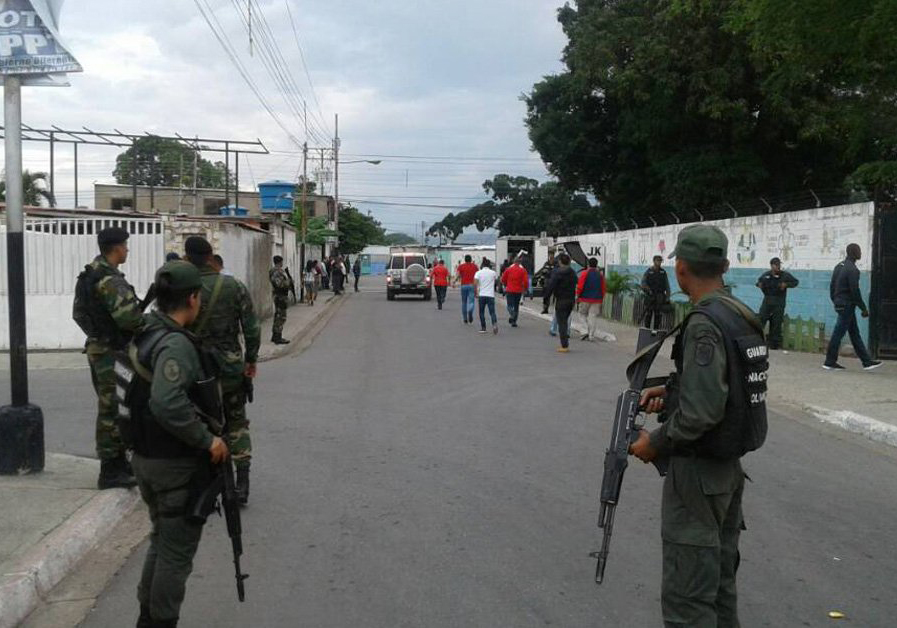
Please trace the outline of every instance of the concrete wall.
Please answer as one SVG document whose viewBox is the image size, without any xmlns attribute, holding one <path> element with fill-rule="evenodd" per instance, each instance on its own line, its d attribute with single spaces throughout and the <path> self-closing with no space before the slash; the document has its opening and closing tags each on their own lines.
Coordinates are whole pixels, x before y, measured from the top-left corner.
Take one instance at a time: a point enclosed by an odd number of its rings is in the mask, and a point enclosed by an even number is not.
<svg viewBox="0 0 897 628">
<path fill-rule="evenodd" d="M 734 294 L 758 310 L 763 296 L 755 286 L 758 277 L 767 269 L 771 257 L 780 257 L 785 268 L 802 282 L 797 289 L 789 291 L 788 315 L 825 322 L 827 333 L 833 328 L 836 318 L 828 296 L 831 271 L 844 257 L 846 245 L 854 241 L 862 247 L 865 256 L 859 264 L 862 290 L 867 301 L 871 282 L 871 253 L 874 223 L 874 203 L 860 203 L 795 212 L 712 221 L 706 223 L 720 227 L 729 237 L 731 268 L 725 279 L 734 286 Z M 663 255 L 668 271 L 672 263 L 666 259 L 675 246 L 679 231 L 687 224 L 559 238 L 558 241 L 578 240 L 588 256 L 597 256 L 601 264 L 613 271 L 641 276 L 655 254 Z M 860 327 L 868 340 L 868 322 L 862 319 Z M 670 277 L 673 290 L 678 290 L 671 272 Z"/>
<path fill-rule="evenodd" d="M 261 318 L 266 318 L 272 314 L 273 308 L 268 272 L 273 254 L 273 240 L 270 233 L 239 224 L 215 221 L 185 218 L 175 219 L 165 219 L 165 250 L 183 253 L 185 239 L 194 235 L 205 237 L 210 243 L 214 251 L 223 257 L 226 269 L 247 286 L 252 297 L 256 313 Z"/>
</svg>

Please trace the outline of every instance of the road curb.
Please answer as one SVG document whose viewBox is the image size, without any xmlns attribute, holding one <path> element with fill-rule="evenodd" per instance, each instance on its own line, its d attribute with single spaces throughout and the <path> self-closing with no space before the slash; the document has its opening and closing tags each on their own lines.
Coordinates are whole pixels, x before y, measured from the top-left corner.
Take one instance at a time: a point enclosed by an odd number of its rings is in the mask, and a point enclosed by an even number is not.
<svg viewBox="0 0 897 628">
<path fill-rule="evenodd" d="M 553 316 L 549 314 L 544 314 L 539 310 L 521 304 L 519 309 L 523 312 L 551 323 Z M 575 317 L 572 317 L 570 328 L 573 331 L 583 334 L 587 332 L 587 329 L 578 323 L 575 319 Z M 617 342 L 617 337 L 609 332 L 602 332 L 609 337 L 599 339 L 604 342 Z"/>
<path fill-rule="evenodd" d="M 345 295 L 331 295 L 324 301 L 323 305 L 315 315 L 298 332 L 288 339 L 290 344 L 282 345 L 276 350 L 270 354 L 263 357 L 260 356 L 258 362 L 261 363 L 271 361 L 288 355 L 294 348 L 298 344 L 302 341 L 333 308 L 337 303 L 341 302 Z"/>
<path fill-rule="evenodd" d="M 140 500 L 137 490 L 110 489 L 99 492 L 62 524 L 46 536 L 41 542 L 10 566 L 8 572 L 0 575 L 0 628 L 13 628 L 26 618 L 58 583 L 69 574 L 82 558 L 108 536 L 115 526 L 136 507 Z"/>
<path fill-rule="evenodd" d="M 806 404 L 803 409 L 821 421 L 838 427 L 846 431 L 861 435 L 872 441 L 895 447 L 897 447 L 897 426 L 886 423 L 879 420 L 850 411 L 837 411 Z"/>
</svg>

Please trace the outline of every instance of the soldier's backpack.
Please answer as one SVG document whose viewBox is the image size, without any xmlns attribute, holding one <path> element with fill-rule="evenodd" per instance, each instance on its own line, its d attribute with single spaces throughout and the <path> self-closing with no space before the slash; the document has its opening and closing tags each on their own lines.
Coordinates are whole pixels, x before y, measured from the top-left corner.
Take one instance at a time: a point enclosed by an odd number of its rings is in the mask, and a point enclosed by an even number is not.
<svg viewBox="0 0 897 628">
<path fill-rule="evenodd" d="M 107 342 L 113 346 L 121 346 L 124 340 L 113 318 L 96 296 L 96 287 L 99 281 L 111 274 L 102 267 L 96 267 L 89 263 L 79 275 L 76 282 L 72 317 L 88 338 Z"/>
</svg>

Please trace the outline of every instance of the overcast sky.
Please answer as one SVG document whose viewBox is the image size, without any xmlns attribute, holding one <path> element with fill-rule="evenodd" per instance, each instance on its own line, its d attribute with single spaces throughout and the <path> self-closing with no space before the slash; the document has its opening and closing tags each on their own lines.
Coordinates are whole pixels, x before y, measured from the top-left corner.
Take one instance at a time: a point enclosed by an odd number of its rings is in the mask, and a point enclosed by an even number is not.
<svg viewBox="0 0 897 628">
<path fill-rule="evenodd" d="M 305 136 L 299 116 L 293 115 L 262 64 L 258 40 L 261 10 L 309 110 L 314 147 L 333 133 L 333 114 L 339 113 L 344 161 L 379 155 L 456 158 L 448 160 L 388 158 L 380 165 L 348 164 L 341 168 L 341 197 L 381 202 L 466 205 L 478 195 L 482 181 L 499 171 L 545 178 L 543 164 L 531 152 L 523 121 L 525 109 L 519 99 L 541 76 L 558 71 L 564 38 L 555 17 L 562 0 L 306 0 L 254 0 L 255 55 L 249 57 L 249 39 L 235 5 L 247 12 L 247 0 L 199 0 L 208 3 L 238 55 L 287 130 L 301 141 Z M 295 180 L 301 160 L 296 146 L 248 88 L 192 0 L 81 0 L 64 4 L 60 32 L 84 68 L 84 74 L 72 75 L 70 88 L 25 88 L 24 121 L 32 126 L 95 129 L 262 140 L 274 154 L 241 162 L 241 188 L 253 189 L 254 183 L 275 178 Z M 81 148 L 80 204 L 92 204 L 92 183 L 109 182 L 117 149 Z M 381 220 L 388 229 L 412 232 L 421 220 L 432 223 L 449 210 L 356 203 Z M 57 150 L 57 191 L 62 207 L 74 203 L 71 148 Z M 46 144 L 25 146 L 25 168 L 48 169 Z M 309 85 L 287 12 L 289 1 L 314 89 Z"/>
</svg>

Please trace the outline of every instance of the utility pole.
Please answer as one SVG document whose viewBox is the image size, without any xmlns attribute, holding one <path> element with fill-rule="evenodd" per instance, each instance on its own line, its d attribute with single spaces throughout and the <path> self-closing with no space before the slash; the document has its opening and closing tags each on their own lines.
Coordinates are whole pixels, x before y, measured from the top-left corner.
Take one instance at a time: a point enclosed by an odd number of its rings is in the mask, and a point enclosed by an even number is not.
<svg viewBox="0 0 897 628">
<path fill-rule="evenodd" d="M 27 355 L 25 277 L 24 264 L 24 223 L 21 128 L 22 124 L 21 97 L 22 76 L 8 74 L 4 79 L 4 113 L 5 135 L 7 282 L 11 399 L 11 405 L 0 408 L 0 473 L 9 474 L 42 471 L 45 463 L 43 417 L 41 409 L 29 403 Z"/>
<path fill-rule="evenodd" d="M 301 246 L 300 244 L 301 273 L 305 273 L 306 257 L 307 223 L 307 173 L 308 145 L 307 140 L 303 145 L 303 173 L 301 199 L 300 216 Z M 302 283 L 302 294 L 304 297 L 304 280 Z"/>
<path fill-rule="evenodd" d="M 340 149 L 339 126 L 339 116 L 335 113 L 335 135 L 333 144 L 334 162 L 334 198 L 335 204 L 334 227 L 334 231 L 339 232 L 339 213 L 340 209 L 339 204 L 339 153 Z"/>
<path fill-rule="evenodd" d="M 198 135 L 194 145 L 193 175 L 193 216 L 197 216 L 197 206 L 198 186 L 197 182 L 198 176 L 198 151 L 199 147 L 198 140 Z"/>
</svg>

